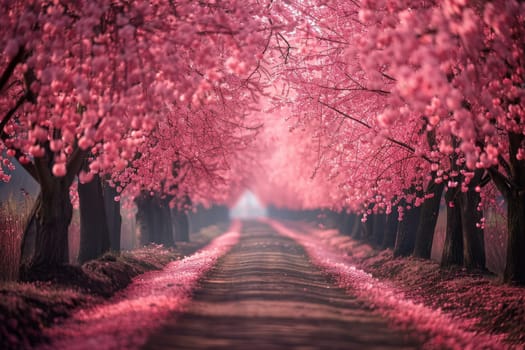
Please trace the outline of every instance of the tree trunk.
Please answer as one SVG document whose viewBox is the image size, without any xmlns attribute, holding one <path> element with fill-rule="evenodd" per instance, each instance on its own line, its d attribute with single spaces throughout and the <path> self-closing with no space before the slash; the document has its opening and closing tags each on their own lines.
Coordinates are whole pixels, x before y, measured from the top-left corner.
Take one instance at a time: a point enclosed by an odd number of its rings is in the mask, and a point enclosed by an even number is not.
<svg viewBox="0 0 525 350">
<path fill-rule="evenodd" d="M 137 225 L 139 228 L 139 241 L 141 245 L 146 245 L 155 241 L 153 224 L 155 220 L 153 216 L 153 198 L 150 194 L 146 192 L 142 192 L 139 196 L 136 197 L 135 202 L 137 207 L 136 220 Z"/>
<path fill-rule="evenodd" d="M 444 183 L 436 184 L 432 179 L 427 189 L 427 194 L 433 194 L 433 198 L 426 199 L 421 208 L 421 218 L 416 233 L 415 245 L 413 255 L 420 258 L 430 259 L 434 235 L 440 208 L 441 199 L 444 188 Z"/>
<path fill-rule="evenodd" d="M 151 216 L 150 227 L 150 242 L 158 244 L 162 244 L 164 225 L 164 212 L 160 203 L 160 199 L 156 195 L 152 197 L 151 202 L 150 212 Z"/>
<path fill-rule="evenodd" d="M 367 216 L 367 220 L 363 224 L 363 240 L 369 243 L 373 243 L 374 222 L 376 214 L 371 214 Z"/>
<path fill-rule="evenodd" d="M 20 249 L 20 260 L 19 265 L 21 274 L 29 267 L 31 260 L 35 253 L 36 238 L 37 232 L 37 223 L 36 219 L 37 213 L 41 205 L 41 193 L 39 193 L 34 203 L 28 218 L 22 238 Z"/>
<path fill-rule="evenodd" d="M 180 210 L 174 209 L 174 225 L 175 237 L 175 241 L 189 242 L 190 239 L 189 234 L 189 224 L 188 215 L 184 211 Z"/>
<path fill-rule="evenodd" d="M 53 177 L 47 182 L 41 184 L 41 191 L 39 196 L 35 202 L 35 206 L 33 210 L 34 216 L 30 221 L 23 240 L 22 249 L 22 255 L 23 259 L 21 269 L 21 275 L 22 279 L 37 279 L 47 273 L 52 272 L 62 265 L 68 264 L 68 228 L 72 218 L 73 210 L 69 195 L 70 182 L 64 178 L 57 178 Z"/>
<path fill-rule="evenodd" d="M 504 282 L 522 285 L 525 285 L 525 192 L 522 190 L 515 190 L 510 193 L 507 203 L 507 211 L 508 243 L 506 265 L 504 275 Z"/>
<path fill-rule="evenodd" d="M 352 230 L 351 237 L 356 240 L 361 240 L 363 237 L 364 226 L 360 218 L 358 216 L 354 222 L 354 224 Z"/>
<path fill-rule="evenodd" d="M 445 199 L 447 208 L 446 227 L 446 233 L 441 262 L 441 266 L 462 265 L 463 263 L 463 246 L 462 229 L 459 193 L 460 189 L 456 187 L 454 188 L 448 188 L 445 194 Z M 458 155 L 454 151 L 449 158 L 451 170 L 460 173 L 460 170 L 458 166 Z M 459 147 L 460 142 L 458 138 L 452 136 L 452 145 L 454 148 Z M 462 176 L 458 176 L 451 179 L 460 183 L 463 181 Z"/>
<path fill-rule="evenodd" d="M 192 229 L 196 232 L 200 231 L 201 229 L 216 223 L 223 220 L 219 217 L 222 215 L 221 206 L 211 206 L 210 208 L 206 208 L 201 205 L 197 206 L 197 210 L 189 213 L 190 220 Z M 278 217 L 280 214 L 278 210 L 273 206 L 269 206 L 268 211 L 268 215 L 272 217 Z M 229 219 L 229 211 L 228 211 L 225 219 Z"/>
<path fill-rule="evenodd" d="M 412 254 L 414 249 L 416 236 L 416 232 L 419 224 L 421 211 L 421 206 L 417 207 L 413 207 L 409 210 L 405 210 L 405 215 L 402 221 L 399 223 L 398 228 L 397 237 L 394 249 L 394 257 L 403 256 L 408 256 Z"/>
<path fill-rule="evenodd" d="M 194 211 L 190 211 L 188 215 L 189 217 L 189 222 L 191 223 L 192 229 L 196 232 L 200 231 L 200 230 L 206 226 L 206 223 L 204 217 L 206 216 L 207 212 L 214 213 L 210 210 L 214 209 L 214 207 L 207 209 L 200 205 L 198 205 Z M 273 216 L 273 210 L 271 206 L 269 206 L 268 209 L 268 216 L 271 217 Z M 176 220 L 175 217 L 174 220 Z"/>
<path fill-rule="evenodd" d="M 162 199 L 157 196 L 151 196 L 149 193 L 145 191 L 135 199 L 138 210 L 136 216 L 136 220 L 140 230 L 140 239 L 141 245 L 145 245 L 152 243 L 162 244 L 166 246 L 174 246 L 170 208 L 169 207 L 169 199 L 166 198 Z"/>
<path fill-rule="evenodd" d="M 171 210 L 169 206 L 169 199 L 165 198 L 158 198 L 157 200 L 159 220 L 159 226 L 158 230 L 159 236 L 158 243 L 162 244 L 167 247 L 174 247 L 173 226 L 172 221 Z"/>
<path fill-rule="evenodd" d="M 72 219 L 73 209 L 70 198 L 69 189 L 84 160 L 86 153 L 79 148 L 74 149 L 67 164 L 67 174 L 62 177 L 56 177 L 52 174 L 51 167 L 53 154 L 46 145 L 46 153 L 44 157 L 35 157 L 30 165 L 24 166 L 40 185 L 40 194 L 35 202 L 31 217 L 26 228 L 22 242 L 20 274 L 22 279 L 30 280 L 35 279 L 45 279 L 51 275 L 61 266 L 69 262 L 68 229 Z"/>
<path fill-rule="evenodd" d="M 383 243 L 384 239 L 385 232 L 386 226 L 386 214 L 382 213 L 379 213 L 374 215 L 373 232 L 373 245 L 375 246 L 379 246 Z"/>
<path fill-rule="evenodd" d="M 525 144 L 525 135 L 508 132 L 509 142 L 509 160 L 511 181 L 502 181 L 502 175 L 494 177 L 492 172 L 491 176 L 507 201 L 507 218 L 508 236 L 506 265 L 504 273 L 504 282 L 514 284 L 525 285 L 525 160 L 517 158 L 519 149 Z"/>
<path fill-rule="evenodd" d="M 108 227 L 109 232 L 110 246 L 111 250 L 115 252 L 120 252 L 121 231 L 122 219 L 120 209 L 120 201 L 115 201 L 115 197 L 119 195 L 118 194 L 115 188 L 110 186 L 105 180 L 102 184 L 103 190 L 104 205 Z"/>
<path fill-rule="evenodd" d="M 463 236 L 463 263 L 466 268 L 471 269 L 477 269 L 486 270 L 486 264 L 484 240 L 484 229 L 480 226 L 480 222 L 483 216 L 483 212 L 477 209 L 481 201 L 480 193 L 475 191 L 475 187 L 480 185 L 483 170 L 476 170 L 475 176 L 469 184 L 467 192 L 461 192 L 459 197 L 460 201 L 461 220 Z"/>
<path fill-rule="evenodd" d="M 460 202 L 457 188 L 449 188 L 445 194 L 447 209 L 446 235 L 442 255 L 441 266 L 462 265 L 463 263 L 463 250 L 462 227 L 461 219 Z"/>
<path fill-rule="evenodd" d="M 78 190 L 80 210 L 80 246 L 78 260 L 82 263 L 99 257 L 110 249 L 110 240 L 102 188 L 100 176 L 95 175 L 91 182 L 83 184 L 78 182 Z"/>
<path fill-rule="evenodd" d="M 383 249 L 389 248 L 393 248 L 395 244 L 398 227 L 399 222 L 398 217 L 397 205 L 396 207 L 392 208 L 392 212 L 387 215 L 386 223 L 385 232 L 383 239 L 382 246 Z"/>
<path fill-rule="evenodd" d="M 352 229 L 354 225 L 355 221 L 358 221 L 358 218 L 356 214 L 352 213 L 346 213 L 345 211 L 344 216 L 344 222 L 343 227 L 344 231 L 343 231 L 345 235 L 349 235 L 352 233 Z"/>
<path fill-rule="evenodd" d="M 221 206 L 214 206 L 214 220 L 211 224 L 216 224 L 222 222 L 227 222 L 230 220 L 229 215 L 229 211 L 228 207 L 224 205 L 219 205 Z M 193 227 L 191 225 L 191 221 L 190 223 L 190 227 L 193 231 Z M 191 200 L 189 200 L 188 205 L 190 205 L 191 204 Z"/>
<path fill-rule="evenodd" d="M 341 234 L 346 235 L 350 235 L 352 230 L 354 221 L 355 219 L 355 215 L 351 213 L 347 213 L 347 212 L 343 210 L 338 216 L 338 229 Z"/>
</svg>

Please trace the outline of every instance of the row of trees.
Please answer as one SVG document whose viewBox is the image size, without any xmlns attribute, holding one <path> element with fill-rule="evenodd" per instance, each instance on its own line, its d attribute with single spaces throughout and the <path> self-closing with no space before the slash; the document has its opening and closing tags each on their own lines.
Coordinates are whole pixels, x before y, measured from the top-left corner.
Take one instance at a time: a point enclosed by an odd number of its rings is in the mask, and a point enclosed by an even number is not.
<svg viewBox="0 0 525 350">
<path fill-rule="evenodd" d="M 521 1 L 406 1 L 355 1 L 337 2 L 315 1 L 297 3 L 297 9 L 306 19 L 287 40 L 291 49 L 287 62 L 280 66 L 285 93 L 280 96 L 281 113 L 291 115 L 291 127 L 303 131 L 297 136 L 279 136 L 286 143 L 303 145 L 302 149 L 271 161 L 285 169 L 271 176 L 277 188 L 288 188 L 294 199 L 280 203 L 267 194 L 267 200 L 281 206 L 290 204 L 298 208 L 331 207 L 343 212 L 359 213 L 366 222 L 365 234 L 381 245 L 394 247 L 395 254 L 429 258 L 441 197 L 445 197 L 447 208 L 447 229 L 443 265 L 457 264 L 476 269 L 485 269 L 483 208 L 494 205 L 498 197 L 504 197 L 508 224 L 508 248 L 504 281 L 511 283 L 525 284 L 525 62 L 525 4 Z M 288 181 L 303 174 L 315 176 L 312 181 Z"/>
<path fill-rule="evenodd" d="M 361 214 L 367 225 L 400 222 L 395 241 L 396 254 L 429 257 L 440 198 L 444 195 L 447 203 L 446 264 L 462 264 L 470 268 L 484 268 L 482 207 L 490 206 L 497 195 L 506 199 L 509 237 L 505 281 L 525 284 L 525 139 L 525 4 L 519 0 L 471 2 L 458 0 L 350 1 L 196 1 L 136 2 L 99 0 L 67 2 L 3 1 L 0 22 L 0 155 L 3 169 L 12 167 L 10 157 L 15 157 L 41 186 L 32 221 L 33 239 L 26 239 L 24 246 L 32 246 L 29 271 L 50 270 L 67 261 L 67 228 L 71 219 L 70 189 L 77 180 L 81 207 L 88 208 L 83 223 L 91 223 L 104 212 L 111 227 L 118 226 L 118 215 L 110 199 L 133 198 L 140 211 L 138 217 L 145 241 L 167 241 L 168 206 L 184 209 L 192 203 L 229 202 L 248 183 L 269 203 L 290 208 L 328 208 Z M 117 239 L 92 226 L 84 231 L 95 255 Z M 263 95 L 264 133 L 260 115 L 250 114 Z M 2 169 L 0 177 L 8 181 L 9 175 Z"/>
<path fill-rule="evenodd" d="M 285 19 L 272 9 L 279 3 L 252 1 L 173 1 L 157 2 L 98 0 L 94 1 L 2 1 L 0 17 L 0 178 L 9 181 L 8 170 L 15 165 L 13 158 L 40 184 L 40 190 L 22 247 L 27 264 L 25 268 L 29 275 L 52 270 L 67 262 L 67 234 L 72 215 L 71 191 L 77 181 L 82 226 L 80 260 L 90 259 L 111 248 L 118 249 L 120 226 L 119 199 L 133 198 L 138 208 L 137 218 L 142 234 L 142 243 L 153 241 L 172 245 L 173 238 L 169 232 L 172 210 L 182 233 L 187 232 L 187 217 L 183 213 L 193 203 L 223 203 L 240 190 L 243 172 L 235 172 L 244 162 L 250 142 L 261 127 L 246 116 L 264 88 L 261 80 L 264 75 L 261 60 L 264 53 L 272 48 L 275 31 L 286 30 Z"/>
</svg>

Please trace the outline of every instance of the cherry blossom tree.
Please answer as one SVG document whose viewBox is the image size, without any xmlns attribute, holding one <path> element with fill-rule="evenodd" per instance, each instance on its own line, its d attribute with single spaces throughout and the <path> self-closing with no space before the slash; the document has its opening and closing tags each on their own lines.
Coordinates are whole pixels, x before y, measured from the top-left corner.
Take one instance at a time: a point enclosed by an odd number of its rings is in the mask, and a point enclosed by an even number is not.
<svg viewBox="0 0 525 350">
<path fill-rule="evenodd" d="M 114 191 L 108 197 L 136 199 L 145 243 L 151 240 L 172 244 L 172 215 L 182 215 L 192 204 L 229 203 L 246 187 L 252 187 L 265 203 L 281 207 L 310 210 L 328 208 L 341 212 L 340 219 L 354 223 L 353 233 L 379 246 L 394 246 L 394 254 L 429 258 L 442 193 L 447 204 L 447 234 L 442 263 L 485 269 L 482 207 L 489 202 L 487 186 L 496 186 L 506 199 L 509 237 L 505 281 L 525 284 L 525 199 L 524 80 L 525 4 L 518 0 L 471 2 L 460 0 L 262 1 L 207 1 L 133 2 L 98 0 L 94 2 L 41 2 L 5 1 L 0 19 L 0 153 L 1 161 L 0 180 L 7 181 L 13 157 L 41 184 L 41 193 L 34 210 L 35 252 L 29 267 L 33 270 L 54 268 L 67 260 L 67 227 L 71 219 L 70 187 L 77 177 L 82 200 L 96 193 L 101 204 L 101 180 Z M 89 241 L 98 247 L 87 258 L 104 251 L 112 240 L 86 232 Z M 359 214 L 363 221 L 357 220 L 348 213 Z"/>
<path fill-rule="evenodd" d="M 375 117 L 381 111 L 390 95 L 390 88 L 394 83 L 394 79 L 385 73 L 379 75 L 381 82 L 374 82 L 359 64 L 360 60 L 354 49 L 363 26 L 357 21 L 358 7 L 353 3 L 339 4 L 335 6 L 315 6 L 304 10 L 308 17 L 304 31 L 294 37 L 290 47 L 297 48 L 297 54 L 293 49 L 287 64 L 282 65 L 285 83 L 295 89 L 289 98 L 297 108 L 292 112 L 300 125 L 308 125 L 322 141 L 317 163 L 331 174 L 338 175 L 339 183 L 328 182 L 325 186 L 334 185 L 340 192 L 339 199 L 330 205 L 335 208 L 346 208 L 363 213 L 365 217 L 391 211 L 393 206 L 406 196 L 411 204 L 416 198 L 409 188 L 425 186 L 432 161 L 424 152 L 429 148 L 428 141 L 424 136 L 421 124 L 412 123 L 403 126 L 414 132 L 408 133 L 400 129 L 392 130 L 382 128 L 382 121 Z M 373 230 L 370 225 L 368 232 L 372 237 Z"/>
<path fill-rule="evenodd" d="M 416 224 L 400 226 L 395 249 L 402 254 L 429 255 L 441 191 L 445 189 L 449 215 L 447 242 L 443 261 L 459 263 L 472 268 L 484 268 L 485 263 L 480 205 L 482 189 L 492 178 L 507 198 L 511 188 L 520 188 L 522 143 L 521 137 L 523 61 L 522 35 L 523 5 L 519 2 L 489 2 L 473 5 L 458 1 L 433 2 L 429 1 L 364 1 L 340 3 L 305 2 L 302 13 L 306 16 L 305 25 L 298 29 L 293 39 L 288 38 L 291 55 L 281 70 L 296 93 L 289 99 L 300 107 L 294 112 L 297 119 L 326 130 L 324 134 L 333 137 L 331 152 L 348 142 L 358 147 L 358 166 L 332 154 L 324 156 L 333 163 L 323 162 L 327 167 L 338 173 L 347 171 L 345 193 L 342 198 L 367 216 L 384 207 L 388 210 L 397 204 L 401 219 L 409 220 L 414 207 L 430 214 L 426 223 L 420 219 L 418 230 L 402 235 L 403 226 L 417 226 L 419 215 L 415 215 Z M 524 271 L 523 263 L 516 253 L 523 234 L 517 214 L 523 200 L 516 194 L 509 202 L 509 247 L 506 280 L 523 283 L 518 271 Z M 346 131 L 339 124 L 343 119 L 353 126 Z M 382 152 L 388 153 L 388 158 L 376 157 Z M 363 173 L 362 178 L 357 179 L 355 173 Z M 495 8 L 504 8 L 502 15 Z M 368 166 L 362 170 L 362 161 Z"/>
<path fill-rule="evenodd" d="M 466 263 L 473 264 L 479 259 L 469 243 L 483 244 L 475 227 L 464 225 L 480 218 L 478 212 L 480 188 L 486 183 L 487 172 L 507 200 L 509 240 L 505 281 L 524 284 L 524 260 L 518 252 L 524 249 L 524 227 L 519 218 L 523 217 L 523 213 L 519 214 L 524 202 L 519 190 L 523 171 L 523 83 L 524 76 L 523 23 L 524 3 L 516 1 L 494 1 L 471 4 L 459 1 L 446 1 L 439 3 L 413 1 L 398 5 L 369 1 L 364 3 L 359 17 L 371 26 L 366 35 L 368 46 L 363 52 L 367 59 L 367 67 L 377 71 L 378 67 L 388 67 L 389 72 L 396 72 L 396 85 L 393 91 L 399 97 L 400 105 L 391 105 L 378 117 L 389 125 L 396 121 L 405 121 L 410 116 L 399 106 L 408 105 L 411 115 L 416 118 L 429 120 L 428 131 L 432 130 L 439 138 L 437 151 L 448 158 L 450 162 L 440 162 L 438 169 L 449 176 L 448 189 L 458 187 L 459 202 Z M 457 203 L 449 199 L 451 205 Z"/>
<path fill-rule="evenodd" d="M 225 100 L 215 104 L 209 103 L 204 106 L 197 106 L 190 108 L 182 106 L 165 111 L 165 118 L 137 151 L 139 155 L 132 165 L 113 178 L 119 183 L 119 192 L 125 187 L 125 196 L 137 197 L 138 221 L 143 224 L 141 230 L 147 243 L 147 236 L 159 230 L 147 222 L 156 223 L 163 221 L 153 219 L 140 208 L 148 209 L 148 202 L 159 196 L 156 206 L 166 209 L 169 217 L 169 208 L 180 220 L 187 221 L 185 212 L 190 204 L 225 203 L 231 196 L 232 190 L 241 179 L 242 172 L 235 169 L 240 158 L 247 151 L 260 126 L 253 119 L 246 116 L 242 105 L 249 105 L 250 101 L 243 101 L 242 96 L 228 96 L 228 91 L 217 88 Z M 176 236 L 187 237 L 189 228 L 186 223 L 184 227 L 179 226 L 180 232 L 175 232 Z M 171 237 L 172 233 L 169 229 L 166 236 Z M 166 218 L 170 224 L 172 219 Z"/>
<path fill-rule="evenodd" d="M 279 17 L 269 15 L 272 5 L 256 2 L 240 5 L 236 1 L 212 2 L 118 2 L 101 0 L 93 2 L 47 2 L 5 1 L 2 6 L 0 46 L 1 77 L 0 81 L 2 117 L 0 127 L 3 142 L 1 151 L 16 158 L 41 185 L 41 193 L 35 208 L 35 251 L 30 263 L 30 270 L 49 269 L 67 261 L 67 230 L 72 211 L 68 190 L 78 173 L 80 182 L 88 182 L 98 173 L 122 173 L 135 159 L 140 147 L 155 130 L 164 116 L 166 103 L 197 105 L 205 103 L 213 86 L 228 85 L 227 76 L 238 76 L 247 95 L 258 93 L 248 77 L 256 72 L 261 57 L 252 53 L 263 54 Z M 11 167 L 10 159 L 2 156 L 3 166 Z M 87 159 L 89 171 L 81 171 L 81 166 Z M 2 179 L 7 181 L 7 175 L 1 172 Z"/>
</svg>

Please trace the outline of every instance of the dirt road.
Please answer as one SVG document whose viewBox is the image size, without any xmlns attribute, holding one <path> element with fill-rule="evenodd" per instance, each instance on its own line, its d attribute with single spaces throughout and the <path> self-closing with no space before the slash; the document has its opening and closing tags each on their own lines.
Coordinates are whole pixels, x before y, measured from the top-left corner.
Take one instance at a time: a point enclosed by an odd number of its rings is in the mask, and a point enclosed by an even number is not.
<svg viewBox="0 0 525 350">
<path fill-rule="evenodd" d="M 388 323 L 355 298 L 335 286 L 323 272 L 311 264 L 303 249 L 296 242 L 278 235 L 270 226 L 257 222 L 244 222 L 240 242 L 224 257 L 202 282 L 186 312 L 172 317 L 165 326 L 151 336 L 144 349 L 373 349 L 409 349 L 418 347 L 418 342 L 408 335 L 389 328 Z"/>
</svg>

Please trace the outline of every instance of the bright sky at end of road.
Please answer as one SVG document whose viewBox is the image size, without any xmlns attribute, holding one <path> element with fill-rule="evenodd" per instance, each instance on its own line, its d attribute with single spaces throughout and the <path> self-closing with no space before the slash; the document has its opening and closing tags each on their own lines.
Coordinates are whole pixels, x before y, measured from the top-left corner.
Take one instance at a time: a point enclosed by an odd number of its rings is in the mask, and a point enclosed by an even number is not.
<svg viewBox="0 0 525 350">
<path fill-rule="evenodd" d="M 268 214 L 266 208 L 262 205 L 260 201 L 254 193 L 250 191 L 245 191 L 234 206 L 230 210 L 230 218 L 246 219 L 264 217 Z"/>
</svg>

